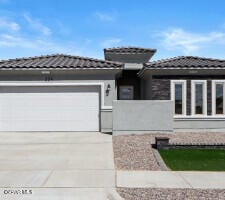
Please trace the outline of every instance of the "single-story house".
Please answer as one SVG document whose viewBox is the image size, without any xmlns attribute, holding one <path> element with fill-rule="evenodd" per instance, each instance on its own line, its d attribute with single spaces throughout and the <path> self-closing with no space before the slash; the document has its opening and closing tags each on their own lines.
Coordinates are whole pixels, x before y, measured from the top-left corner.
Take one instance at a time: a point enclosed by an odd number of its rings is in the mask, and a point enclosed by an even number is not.
<svg viewBox="0 0 225 200">
<path fill-rule="evenodd" d="M 116 134 L 141 133 L 158 131 L 162 132 L 175 131 L 225 131 L 225 60 L 187 56 L 183 56 L 155 61 L 151 61 L 152 56 L 156 53 L 156 49 L 152 49 L 133 47 L 121 47 L 104 49 L 105 60 L 60 54 L 4 60 L 0 60 L 0 131 L 91 131 L 112 132 Z"/>
</svg>

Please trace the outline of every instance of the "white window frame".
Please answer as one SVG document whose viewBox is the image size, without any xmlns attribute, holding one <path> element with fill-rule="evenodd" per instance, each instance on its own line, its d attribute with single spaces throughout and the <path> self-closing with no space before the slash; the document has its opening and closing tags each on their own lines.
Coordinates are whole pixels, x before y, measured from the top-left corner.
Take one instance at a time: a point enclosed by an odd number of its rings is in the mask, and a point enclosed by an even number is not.
<svg viewBox="0 0 225 200">
<path fill-rule="evenodd" d="M 212 80 L 212 91 L 211 89 L 212 93 L 212 115 L 215 116 L 225 116 L 225 84 L 225 80 Z M 216 114 L 216 84 L 222 84 L 223 86 L 223 112 L 224 114 Z"/>
<path fill-rule="evenodd" d="M 187 93 L 187 87 L 186 80 L 171 80 L 171 92 L 170 90 L 171 94 L 171 100 L 174 101 L 174 105 L 173 103 L 174 109 L 174 115 L 177 117 L 182 117 L 186 116 L 186 112 L 187 108 L 186 109 Z M 182 84 L 182 114 L 175 114 L 175 85 L 178 84 Z"/>
<path fill-rule="evenodd" d="M 207 116 L 207 80 L 191 80 L 191 115 L 194 116 Z M 203 84 L 203 114 L 195 114 L 195 87 L 196 84 L 200 84 L 198 83 Z"/>
</svg>

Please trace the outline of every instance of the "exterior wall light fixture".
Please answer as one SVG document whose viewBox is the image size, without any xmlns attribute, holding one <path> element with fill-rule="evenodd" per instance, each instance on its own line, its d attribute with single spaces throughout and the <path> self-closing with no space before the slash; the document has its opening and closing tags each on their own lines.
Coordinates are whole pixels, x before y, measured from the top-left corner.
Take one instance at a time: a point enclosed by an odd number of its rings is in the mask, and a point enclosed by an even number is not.
<svg viewBox="0 0 225 200">
<path fill-rule="evenodd" d="M 108 83 L 106 90 L 106 96 L 108 96 L 111 89 L 110 83 L 109 85 Z"/>
</svg>

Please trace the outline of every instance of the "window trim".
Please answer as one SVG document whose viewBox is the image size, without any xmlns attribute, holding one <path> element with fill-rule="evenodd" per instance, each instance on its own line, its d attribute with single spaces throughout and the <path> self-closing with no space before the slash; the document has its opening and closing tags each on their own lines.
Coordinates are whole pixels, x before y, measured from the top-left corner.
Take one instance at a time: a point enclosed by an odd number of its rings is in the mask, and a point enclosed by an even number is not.
<svg viewBox="0 0 225 200">
<path fill-rule="evenodd" d="M 207 80 L 191 80 L 191 115 L 194 116 L 207 116 Z M 203 84 L 203 114 L 195 114 L 195 95 L 196 97 L 195 92 L 195 85 L 197 84 L 199 83 Z"/>
<path fill-rule="evenodd" d="M 179 117 L 181 117 L 186 116 L 187 110 L 186 104 L 187 102 L 187 86 L 186 82 L 188 81 L 184 80 L 171 80 L 171 84 L 170 84 L 171 86 L 170 97 L 173 102 L 174 100 L 173 108 L 174 112 L 174 116 Z M 182 114 L 175 114 L 175 85 L 178 84 L 182 84 Z"/>
<path fill-rule="evenodd" d="M 212 95 L 211 99 L 212 97 L 212 116 L 225 116 L 225 84 L 225 80 L 212 80 L 212 87 L 211 89 Z M 224 114 L 216 114 L 216 84 L 223 84 L 223 112 Z"/>
</svg>

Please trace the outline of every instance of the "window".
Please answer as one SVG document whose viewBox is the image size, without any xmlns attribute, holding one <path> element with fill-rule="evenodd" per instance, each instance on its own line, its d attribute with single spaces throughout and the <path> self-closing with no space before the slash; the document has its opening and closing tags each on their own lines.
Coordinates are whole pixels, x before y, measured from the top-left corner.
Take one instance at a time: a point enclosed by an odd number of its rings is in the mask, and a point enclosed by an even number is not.
<svg viewBox="0 0 225 200">
<path fill-rule="evenodd" d="M 175 115 L 186 115 L 186 81 L 184 80 L 172 80 L 171 83 L 171 100 L 175 101 L 174 102 L 174 111 Z"/>
<path fill-rule="evenodd" d="M 212 114 L 215 115 L 224 115 L 225 107 L 225 100 L 224 102 L 225 96 L 224 98 L 225 92 L 225 81 L 223 80 L 213 80 L 212 83 Z"/>
<path fill-rule="evenodd" d="M 133 100 L 134 98 L 134 91 L 133 86 L 120 86 L 119 89 L 119 99 L 122 100 Z"/>
<path fill-rule="evenodd" d="M 217 115 L 218 114 L 224 114 L 223 109 L 223 84 L 216 84 L 216 88 L 215 93 L 216 91 L 216 96 L 214 97 L 216 97 L 215 101 L 216 105 L 215 104 L 216 110 L 215 109 Z"/>
<path fill-rule="evenodd" d="M 191 83 L 191 94 L 192 98 L 191 99 L 192 111 L 192 115 L 207 115 L 207 82 L 204 80 L 192 80 Z"/>
<path fill-rule="evenodd" d="M 182 108 L 182 95 L 183 97 L 182 92 L 182 84 L 175 84 L 175 113 L 177 114 L 181 114 L 183 113 Z"/>
</svg>

